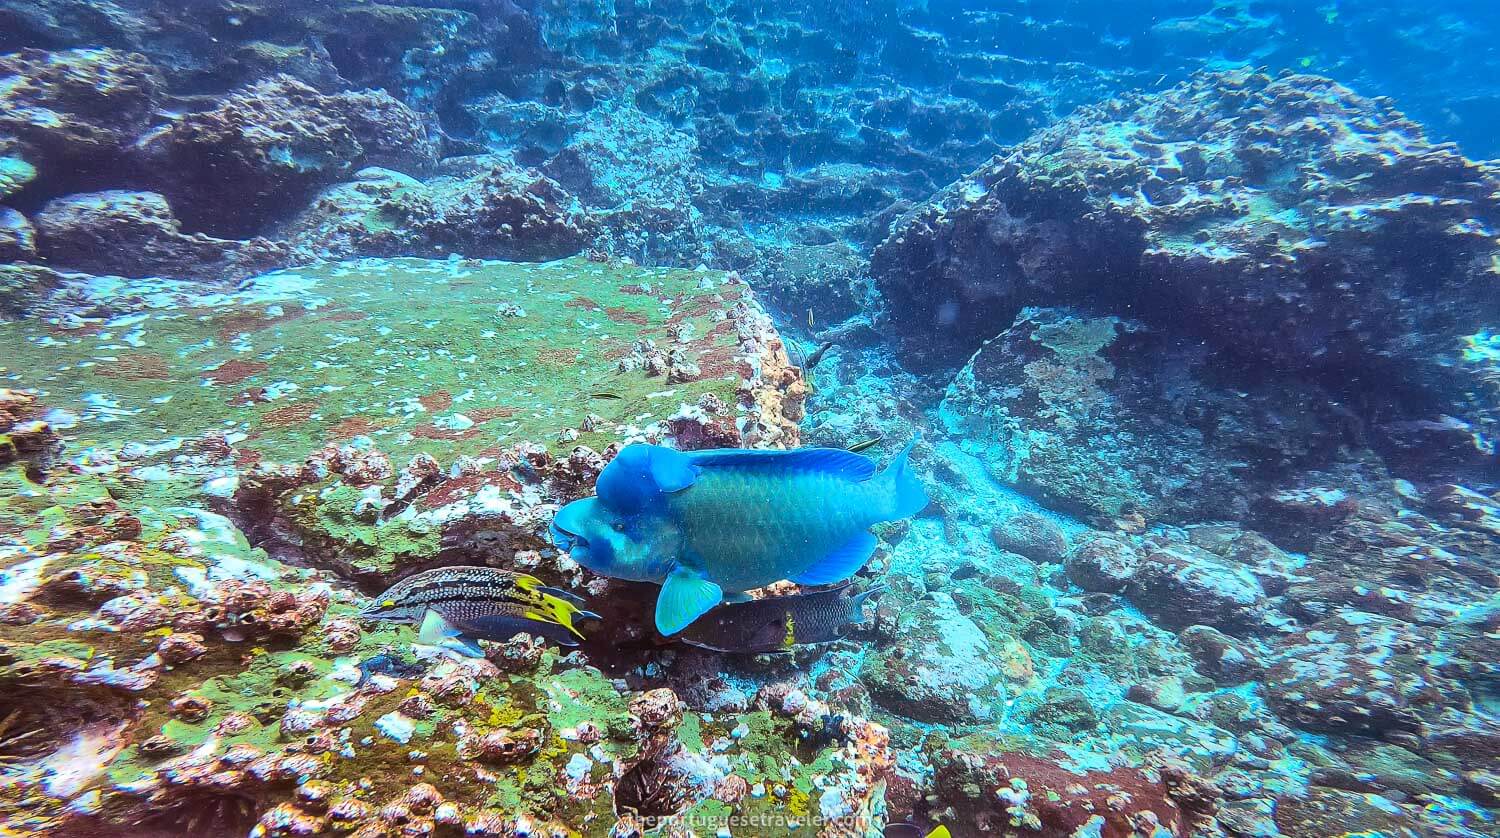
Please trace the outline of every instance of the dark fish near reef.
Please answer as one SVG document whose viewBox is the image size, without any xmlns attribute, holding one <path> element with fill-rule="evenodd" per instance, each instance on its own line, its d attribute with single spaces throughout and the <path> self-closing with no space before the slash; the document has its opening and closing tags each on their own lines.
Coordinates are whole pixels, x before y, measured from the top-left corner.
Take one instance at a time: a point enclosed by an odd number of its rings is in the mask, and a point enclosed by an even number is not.
<svg viewBox="0 0 1500 838">
<path fill-rule="evenodd" d="M 569 646 L 576 646 L 583 636 L 576 626 L 578 621 L 599 619 L 598 615 L 580 608 L 584 600 L 570 593 L 546 586 L 535 577 L 487 567 L 455 566 L 421 572 L 400 581 L 379 596 L 361 615 L 367 618 L 420 625 L 418 642 L 448 648 L 478 658 L 484 655 L 476 640 L 504 641 L 523 631 Z"/>
<path fill-rule="evenodd" d="M 847 447 L 847 450 L 853 453 L 860 453 L 873 447 L 883 441 L 883 436 L 877 435 L 871 438 L 861 441 Z"/>
<path fill-rule="evenodd" d="M 388 649 L 362 661 L 357 667 L 361 675 L 354 686 L 361 686 L 373 675 L 382 674 L 400 678 L 409 677 L 425 671 L 425 667 L 418 661 L 404 658 L 394 650 Z"/>
<path fill-rule="evenodd" d="M 649 444 L 629 445 L 600 472 L 595 497 L 569 503 L 556 515 L 550 531 L 556 544 L 584 566 L 603 576 L 662 584 L 655 611 L 655 627 L 666 637 L 678 633 L 726 599 L 785 578 L 802 585 L 825 585 L 848 579 L 868 561 L 879 541 L 867 530 L 872 524 L 913 516 L 928 504 L 926 492 L 907 462 L 914 439 L 882 473 L 869 458 L 839 449 L 814 448 L 785 451 L 732 449 L 686 452 Z"/>
<path fill-rule="evenodd" d="M 738 653 L 765 653 L 786 651 L 797 645 L 831 642 L 844 636 L 851 627 L 864 621 L 863 608 L 868 599 L 885 589 L 878 585 L 858 594 L 852 593 L 852 582 L 821 591 L 763 598 L 746 602 L 724 604 L 712 610 L 683 630 L 678 638 L 688 644 L 715 651 Z"/>
<path fill-rule="evenodd" d="M 816 367 L 821 361 L 829 349 L 837 344 L 833 341 L 826 341 L 819 346 L 811 355 L 806 358 L 805 362 L 802 366 L 804 370 L 810 370 Z"/>
</svg>

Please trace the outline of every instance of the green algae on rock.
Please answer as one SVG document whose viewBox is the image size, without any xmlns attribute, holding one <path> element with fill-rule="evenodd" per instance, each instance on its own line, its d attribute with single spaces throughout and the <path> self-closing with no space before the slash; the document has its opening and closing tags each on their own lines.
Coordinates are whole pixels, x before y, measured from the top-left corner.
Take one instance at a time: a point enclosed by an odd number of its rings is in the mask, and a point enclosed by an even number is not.
<svg viewBox="0 0 1500 838">
<path fill-rule="evenodd" d="M 669 689 L 629 697 L 599 671 L 517 638 L 494 660 L 419 659 L 410 674 L 362 674 L 356 663 L 413 643 L 411 626 L 359 627 L 351 597 L 320 572 L 285 567 L 251 546 L 227 519 L 197 508 L 158 509 L 116 502 L 98 476 L 60 468 L 36 483 L 14 465 L 0 472 L 0 753 L 10 782 L 0 787 L 0 825 L 24 833 L 87 829 L 109 834 L 388 835 L 412 828 L 462 830 L 465 834 L 602 836 L 636 820 L 618 789 L 623 776 L 645 763 L 671 784 L 675 808 L 655 813 L 672 821 L 749 816 L 815 824 L 823 836 L 869 835 L 892 759 L 882 727 L 849 718 L 845 740 L 809 749 L 796 732 L 832 710 L 798 693 L 765 691 L 755 711 L 712 715 L 687 712 Z"/>
<path fill-rule="evenodd" d="M 487 549 L 541 548 L 548 500 L 584 489 L 603 449 L 622 440 L 674 438 L 680 447 L 795 444 L 804 388 L 767 317 L 733 275 L 572 260 L 543 264 L 399 259 L 326 264 L 259 277 L 229 294 L 160 279 L 132 282 L 126 297 L 116 279 L 71 279 L 58 298 L 112 299 L 105 316 L 83 316 L 64 306 L 54 319 L 0 324 L 0 342 L 17 348 L 5 371 L 9 383 L 35 390 L 72 446 L 76 463 L 109 475 L 121 492 L 171 504 L 208 494 L 283 520 L 312 559 L 373 581 L 481 537 Z"/>
</svg>

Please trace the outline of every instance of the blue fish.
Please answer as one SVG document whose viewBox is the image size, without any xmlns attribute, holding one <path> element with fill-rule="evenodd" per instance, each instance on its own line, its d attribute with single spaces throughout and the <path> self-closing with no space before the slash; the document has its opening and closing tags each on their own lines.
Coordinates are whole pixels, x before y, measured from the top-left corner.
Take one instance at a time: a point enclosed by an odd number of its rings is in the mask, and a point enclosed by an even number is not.
<svg viewBox="0 0 1500 838">
<path fill-rule="evenodd" d="M 832 584 L 849 578 L 869 560 L 879 540 L 868 531 L 873 524 L 912 516 L 928 505 L 927 493 L 907 462 L 915 439 L 880 474 L 869 458 L 840 449 L 812 448 L 787 451 L 732 449 L 686 452 L 644 443 L 628 446 L 600 473 L 595 496 L 568 504 L 556 515 L 550 530 L 555 543 L 581 565 L 603 576 L 662 584 L 655 611 L 655 627 L 665 636 L 675 635 L 722 601 L 740 601 L 742 593 L 786 578 L 801 585 Z"/>
</svg>

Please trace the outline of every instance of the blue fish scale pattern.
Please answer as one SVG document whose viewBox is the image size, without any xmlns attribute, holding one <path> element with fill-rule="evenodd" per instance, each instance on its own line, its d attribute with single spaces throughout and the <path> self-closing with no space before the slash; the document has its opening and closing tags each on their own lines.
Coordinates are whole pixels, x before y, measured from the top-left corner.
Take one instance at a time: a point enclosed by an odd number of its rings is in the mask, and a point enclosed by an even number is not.
<svg viewBox="0 0 1500 838">
<path fill-rule="evenodd" d="M 864 530 L 875 521 L 881 504 L 871 480 L 857 484 L 843 477 L 805 470 L 784 475 L 761 469 L 729 466 L 706 469 L 694 486 L 668 501 L 673 515 L 684 522 L 687 548 L 700 556 L 715 556 L 714 562 L 707 575 L 727 591 L 749 590 L 794 574 Z"/>
</svg>

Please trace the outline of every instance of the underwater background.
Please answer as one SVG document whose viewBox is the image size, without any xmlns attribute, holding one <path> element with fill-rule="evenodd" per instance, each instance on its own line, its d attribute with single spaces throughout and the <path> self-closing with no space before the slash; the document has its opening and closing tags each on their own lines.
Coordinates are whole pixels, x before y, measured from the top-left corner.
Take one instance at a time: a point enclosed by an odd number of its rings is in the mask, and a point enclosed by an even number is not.
<svg viewBox="0 0 1500 838">
<path fill-rule="evenodd" d="M 734 0 L 0 0 L 0 836 L 929 836 L 1500 836 L 1500 161 L 1500 3 L 1473 1 Z M 559 509 L 592 500 L 600 473 L 631 442 L 673 447 L 711 471 L 715 449 L 859 448 L 860 454 L 753 455 L 800 469 L 910 469 L 929 499 L 919 513 L 885 515 L 851 579 L 795 573 L 664 638 L 652 618 L 662 580 L 628 581 Z M 434 635 L 412 585 L 458 595 L 511 616 Z M 728 501 L 752 512 L 793 497 L 788 480 Z M 832 491 L 796 502 L 817 510 L 850 506 Z"/>
</svg>

